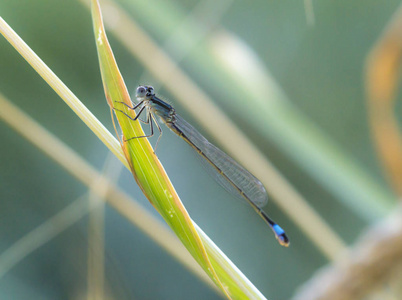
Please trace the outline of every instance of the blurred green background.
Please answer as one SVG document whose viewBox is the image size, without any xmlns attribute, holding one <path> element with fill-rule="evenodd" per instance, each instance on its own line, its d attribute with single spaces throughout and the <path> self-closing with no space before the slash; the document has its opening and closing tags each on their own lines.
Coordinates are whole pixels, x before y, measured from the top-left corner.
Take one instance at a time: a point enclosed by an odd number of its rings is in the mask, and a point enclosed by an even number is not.
<svg viewBox="0 0 402 300">
<path fill-rule="evenodd" d="M 286 141 L 267 135 L 253 123 L 253 107 L 245 96 L 234 102 L 237 92 L 230 78 L 214 70 L 207 72 L 217 61 L 203 53 L 209 36 L 224 28 L 253 50 L 277 83 L 291 106 L 313 124 L 367 177 L 381 197 L 378 202 L 387 211 L 394 200 L 380 167 L 369 131 L 364 88 L 364 63 L 367 55 L 398 6 L 400 1 L 313 1 L 314 24 L 308 21 L 303 1 L 158 1 L 122 0 L 118 2 L 162 48 L 188 16 L 193 16 L 199 27 L 211 25 L 209 17 L 216 14 L 215 23 L 205 36 L 187 49 L 185 40 L 178 39 L 165 50 L 172 56 L 180 57 L 180 65 L 188 74 L 229 116 L 341 237 L 348 245 L 352 244 L 366 226 L 378 219 L 370 219 L 370 214 L 360 214 L 343 200 L 325 184 L 315 178 L 312 171 L 296 160 L 299 148 L 283 149 Z M 207 174 L 186 144 L 164 129 L 157 153 L 191 216 L 198 224 L 268 299 L 289 299 L 300 285 L 309 279 L 316 270 L 329 262 L 290 219 L 272 202 L 264 209 L 287 231 L 292 245 L 287 249 L 279 246 L 271 234 L 252 209 L 231 197 Z M 109 109 L 106 103 L 100 76 L 90 13 L 86 7 L 77 1 L 31 0 L 2 0 L 0 4 L 0 14 L 8 23 L 95 115 L 113 132 Z M 1 154 L 0 183 L 0 254 L 26 234 L 61 210 L 88 190 L 41 152 L 0 121 Z M 222 299 L 218 295 L 111 208 L 106 207 L 105 226 L 106 277 L 113 299 Z M 32 253 L 0 277 L 0 294 L 2 299 L 84 299 L 86 286 L 87 238 L 88 219 L 84 218 Z M 100 170 L 109 151 L 60 99 L 4 38 L 0 38 L 0 92 Z M 127 85 L 132 94 L 139 83 L 159 86 L 159 94 L 175 106 L 177 111 L 202 132 L 209 136 L 182 107 L 112 35 L 108 34 L 116 59 Z M 119 180 L 119 186 L 157 215 L 137 186 L 130 173 L 124 170 Z M 266 88 L 256 85 L 255 90 Z M 271 99 L 260 99 L 268 103 Z"/>
</svg>

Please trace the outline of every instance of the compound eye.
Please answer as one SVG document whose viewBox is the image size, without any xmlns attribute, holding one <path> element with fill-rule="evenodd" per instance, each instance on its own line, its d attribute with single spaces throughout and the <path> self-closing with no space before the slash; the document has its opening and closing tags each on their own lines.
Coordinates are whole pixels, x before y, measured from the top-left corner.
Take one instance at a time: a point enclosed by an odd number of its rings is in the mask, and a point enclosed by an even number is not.
<svg viewBox="0 0 402 300">
<path fill-rule="evenodd" d="M 136 91 L 136 96 L 141 98 L 146 96 L 147 92 L 147 89 L 143 86 L 139 86 Z"/>
<path fill-rule="evenodd" d="M 151 85 L 150 87 L 149 85 L 148 90 L 147 96 L 151 96 L 155 95 L 154 89 Z"/>
</svg>

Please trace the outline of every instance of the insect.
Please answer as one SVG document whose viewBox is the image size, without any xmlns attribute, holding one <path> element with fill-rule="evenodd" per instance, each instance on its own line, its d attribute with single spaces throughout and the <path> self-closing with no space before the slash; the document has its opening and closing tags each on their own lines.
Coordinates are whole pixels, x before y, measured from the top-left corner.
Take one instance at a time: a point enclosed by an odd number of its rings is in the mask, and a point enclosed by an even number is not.
<svg viewBox="0 0 402 300">
<path fill-rule="evenodd" d="M 270 227 L 274 233 L 276 238 L 280 244 L 287 247 L 289 244 L 289 240 L 284 230 L 277 224 L 260 208 L 268 202 L 268 195 L 262 183 L 253 175 L 228 155 L 211 143 L 192 126 L 179 115 L 178 115 L 173 107 L 156 96 L 153 87 L 149 86 L 139 86 L 136 91 L 136 97 L 139 102 L 132 107 L 122 102 L 130 109 L 134 110 L 138 109 L 137 115 L 133 118 L 121 110 L 114 109 L 121 112 L 135 122 L 145 111 L 146 117 L 145 121 L 140 119 L 143 123 L 150 124 L 150 134 L 142 136 L 129 138 L 126 141 L 137 138 L 144 138 L 154 136 L 154 129 L 153 124 L 155 124 L 160 134 L 157 141 L 155 149 L 162 135 L 162 130 L 156 119 L 156 115 L 170 129 L 190 145 L 215 171 L 215 179 L 227 190 L 234 195 L 245 199 Z"/>
</svg>

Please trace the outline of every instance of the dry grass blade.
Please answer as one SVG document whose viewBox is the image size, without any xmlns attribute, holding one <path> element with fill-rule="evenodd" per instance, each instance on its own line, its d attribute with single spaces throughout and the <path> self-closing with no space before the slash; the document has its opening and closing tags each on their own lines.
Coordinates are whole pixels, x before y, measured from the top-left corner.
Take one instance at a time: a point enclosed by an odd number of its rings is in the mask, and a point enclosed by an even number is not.
<svg viewBox="0 0 402 300">
<path fill-rule="evenodd" d="M 87 300 L 91 300 L 104 299 L 106 290 L 105 269 L 105 249 L 104 226 L 106 197 L 109 189 L 109 185 L 104 185 L 105 180 L 101 178 L 99 180 L 95 180 L 90 189 L 88 204 L 90 208 L 88 222 L 88 251 L 87 274 Z M 115 184 L 122 170 L 122 165 L 115 162 L 113 154 L 109 153 L 103 167 L 102 176 L 111 183 Z M 96 189 L 97 193 L 94 192 Z"/>
<path fill-rule="evenodd" d="M 378 154 L 381 160 L 387 176 L 395 192 L 402 197 L 402 138 L 394 112 L 394 102 L 397 89 L 402 57 L 402 6 L 401 6 L 371 52 L 368 59 L 367 64 L 366 82 L 368 95 L 367 96 L 370 121 L 374 139 L 376 143 Z"/>
<path fill-rule="evenodd" d="M 346 258 L 327 268 L 318 273 L 315 278 L 308 282 L 296 296 L 293 300 L 354 300 L 361 299 L 376 289 L 380 288 L 399 271 L 402 269 L 402 206 L 392 216 L 381 224 L 375 226 L 368 231 L 353 250 L 348 254 Z"/>
<path fill-rule="evenodd" d="M 26 60 L 53 89 L 60 97 L 81 119 L 98 137 L 104 144 L 108 146 L 112 153 L 127 167 L 129 166 L 121 150 L 120 144 L 116 140 L 104 126 L 92 114 L 72 92 L 35 53 L 0 16 L 0 32 L 9 42 Z"/>
</svg>

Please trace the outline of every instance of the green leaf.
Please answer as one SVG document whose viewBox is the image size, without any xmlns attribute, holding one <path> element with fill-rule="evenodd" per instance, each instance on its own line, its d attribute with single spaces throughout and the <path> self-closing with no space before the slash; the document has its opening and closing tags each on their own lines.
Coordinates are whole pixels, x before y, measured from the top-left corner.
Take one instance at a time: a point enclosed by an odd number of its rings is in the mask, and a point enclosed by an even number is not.
<svg viewBox="0 0 402 300">
<path fill-rule="evenodd" d="M 99 3 L 92 0 L 92 12 L 95 36 L 100 66 L 106 97 L 110 106 L 115 109 L 117 119 L 123 133 L 122 147 L 135 179 L 145 195 L 176 234 L 198 263 L 229 299 L 245 299 L 249 298 L 260 299 L 264 298 L 210 240 L 198 229 L 202 234 L 202 240 L 193 223 L 157 157 L 154 153 L 150 144 L 146 138 L 125 140 L 135 136 L 145 135 L 138 121 L 132 121 L 127 115 L 134 117 L 135 111 L 128 109 L 126 105 L 132 106 L 130 98 L 108 42 L 102 20 Z"/>
</svg>

